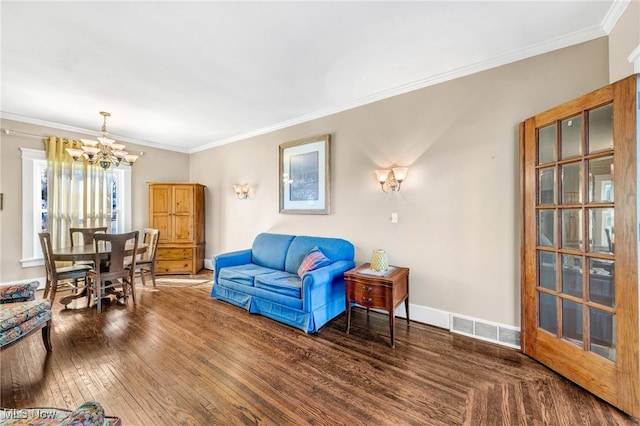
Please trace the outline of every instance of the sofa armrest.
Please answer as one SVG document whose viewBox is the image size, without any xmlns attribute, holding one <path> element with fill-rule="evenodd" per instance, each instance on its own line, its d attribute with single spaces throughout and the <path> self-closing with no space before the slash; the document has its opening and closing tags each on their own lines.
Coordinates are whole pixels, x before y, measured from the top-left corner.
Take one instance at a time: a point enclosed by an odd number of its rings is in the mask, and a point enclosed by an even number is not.
<svg viewBox="0 0 640 426">
<path fill-rule="evenodd" d="M 35 293 L 39 285 L 39 281 L 33 281 L 28 283 L 20 283 L 4 285 L 0 285 L 0 303 L 10 303 L 27 301 L 35 299 Z"/>
<path fill-rule="evenodd" d="M 352 269 L 355 265 L 354 261 L 348 260 L 339 260 L 328 265 L 305 273 L 302 278 L 302 287 L 303 309 L 308 312 L 315 308 L 314 300 L 327 301 L 326 294 L 332 292 L 334 282 L 340 282 L 344 284 L 344 272 Z M 344 292 L 344 286 L 338 290 Z"/>
<path fill-rule="evenodd" d="M 217 283 L 217 279 L 221 268 L 225 267 L 241 265 L 251 263 L 252 257 L 252 253 L 251 249 L 243 250 L 225 253 L 214 256 L 212 263 L 213 263 L 214 273 L 214 284 Z"/>
</svg>

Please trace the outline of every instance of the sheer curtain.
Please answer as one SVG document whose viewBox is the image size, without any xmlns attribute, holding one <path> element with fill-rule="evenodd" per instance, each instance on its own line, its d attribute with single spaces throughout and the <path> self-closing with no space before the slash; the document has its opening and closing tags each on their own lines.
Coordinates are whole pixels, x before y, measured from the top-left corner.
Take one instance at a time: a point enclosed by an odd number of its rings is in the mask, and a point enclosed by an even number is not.
<svg viewBox="0 0 640 426">
<path fill-rule="evenodd" d="M 79 141 L 60 138 L 52 136 L 45 140 L 47 163 L 47 198 L 48 202 L 47 221 L 48 230 L 51 234 L 53 247 L 64 247 L 70 245 L 68 228 L 73 227 L 89 227 L 106 226 L 110 227 L 113 201 L 113 180 L 111 169 L 105 170 L 100 167 L 83 162 L 75 162 L 65 150 L 67 148 L 78 148 L 83 144 Z"/>
</svg>

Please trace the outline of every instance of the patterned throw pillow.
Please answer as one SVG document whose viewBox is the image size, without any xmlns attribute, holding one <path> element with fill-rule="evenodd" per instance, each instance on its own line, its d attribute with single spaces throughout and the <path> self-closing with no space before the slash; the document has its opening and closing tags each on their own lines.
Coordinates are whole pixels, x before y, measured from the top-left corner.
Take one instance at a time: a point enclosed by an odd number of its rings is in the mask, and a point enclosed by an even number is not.
<svg viewBox="0 0 640 426">
<path fill-rule="evenodd" d="M 331 262 L 322 252 L 316 245 L 309 251 L 303 260 L 297 272 L 301 278 L 306 272 L 311 271 L 326 265 L 330 264 Z"/>
</svg>

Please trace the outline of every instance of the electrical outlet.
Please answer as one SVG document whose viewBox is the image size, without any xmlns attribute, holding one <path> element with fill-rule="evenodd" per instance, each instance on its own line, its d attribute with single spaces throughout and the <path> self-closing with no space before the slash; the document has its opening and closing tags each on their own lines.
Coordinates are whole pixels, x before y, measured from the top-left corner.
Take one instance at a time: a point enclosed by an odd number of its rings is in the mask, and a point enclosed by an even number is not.
<svg viewBox="0 0 640 426">
<path fill-rule="evenodd" d="M 392 213 L 391 214 L 391 223 L 398 223 L 398 213 L 394 212 Z"/>
</svg>

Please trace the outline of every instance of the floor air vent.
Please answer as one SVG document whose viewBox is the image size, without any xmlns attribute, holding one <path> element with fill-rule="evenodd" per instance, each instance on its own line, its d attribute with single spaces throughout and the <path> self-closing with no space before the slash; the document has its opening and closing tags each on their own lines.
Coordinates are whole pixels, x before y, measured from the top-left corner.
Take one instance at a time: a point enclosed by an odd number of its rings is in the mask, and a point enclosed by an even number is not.
<svg viewBox="0 0 640 426">
<path fill-rule="evenodd" d="M 456 315 L 451 314 L 450 331 L 456 333 L 480 339 L 486 341 L 515 348 L 520 349 L 520 330 L 515 327 L 494 323 L 484 321 L 473 318 Z"/>
</svg>

